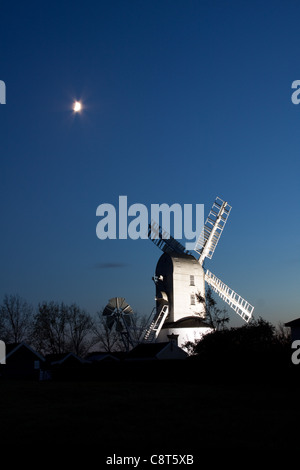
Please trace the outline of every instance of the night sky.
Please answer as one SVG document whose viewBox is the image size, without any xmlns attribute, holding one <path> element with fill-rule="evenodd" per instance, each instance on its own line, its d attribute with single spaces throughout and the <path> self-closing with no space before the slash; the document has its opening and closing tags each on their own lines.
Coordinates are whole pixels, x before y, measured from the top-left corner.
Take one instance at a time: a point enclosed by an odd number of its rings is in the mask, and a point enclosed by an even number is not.
<svg viewBox="0 0 300 470">
<path fill-rule="evenodd" d="M 0 105 L 0 186 L 1 195 L 0 300 L 6 294 L 18 294 L 34 305 L 41 301 L 75 302 L 92 314 L 103 307 L 111 297 L 123 296 L 136 312 L 149 315 L 155 303 L 152 277 L 161 251 L 148 240 L 99 240 L 96 235 L 96 208 L 103 203 L 118 205 L 119 195 L 127 195 L 129 205 L 139 202 L 148 206 L 155 203 L 204 204 L 206 216 L 216 196 L 230 203 L 232 211 L 212 260 L 207 260 L 205 266 L 255 306 L 254 314 L 274 323 L 289 321 L 299 316 L 300 244 L 299 199 L 300 107 L 291 102 L 292 82 L 300 78 L 299 29 L 300 3 L 295 1 L 222 1 L 164 0 L 58 1 L 3 2 L 1 6 L 0 53 L 0 79 L 6 83 L 6 105 Z M 83 111 L 75 115 L 72 108 L 74 100 L 82 100 Z M 232 311 L 231 324 L 242 325 L 242 320 Z"/>
</svg>

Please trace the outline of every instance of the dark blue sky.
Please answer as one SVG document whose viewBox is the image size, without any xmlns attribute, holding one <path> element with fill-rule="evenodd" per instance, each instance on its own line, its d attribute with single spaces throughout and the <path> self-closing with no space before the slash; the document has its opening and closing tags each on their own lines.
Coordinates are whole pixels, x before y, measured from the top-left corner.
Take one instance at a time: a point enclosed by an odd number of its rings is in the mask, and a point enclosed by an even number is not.
<svg viewBox="0 0 300 470">
<path fill-rule="evenodd" d="M 148 240 L 99 240 L 96 236 L 96 207 L 103 202 L 117 204 L 119 195 L 128 195 L 128 203 L 204 204 L 206 215 L 217 195 L 233 205 L 230 217 L 214 256 L 205 266 L 255 306 L 255 314 L 275 323 L 288 321 L 299 315 L 300 224 L 298 210 L 300 191 L 299 179 L 300 107 L 291 103 L 291 82 L 300 78 L 299 29 L 300 3 L 295 1 L 104 1 L 55 1 L 49 2 L 4 2 L 1 7 L 0 52 L 0 79 L 5 81 L 7 90 L 6 105 L 0 105 L 0 182 L 1 200 L 0 295 L 17 293 L 35 305 L 44 300 L 76 302 L 92 314 L 114 296 L 123 296 L 136 311 L 149 315 L 154 303 L 154 286 L 151 278 L 161 252 Z M 73 99 L 81 99 L 85 108 L 79 116 L 72 113 Z M 232 322 L 242 324 L 232 312 Z M 106 264 L 113 264 L 114 268 L 102 268 Z"/>
</svg>

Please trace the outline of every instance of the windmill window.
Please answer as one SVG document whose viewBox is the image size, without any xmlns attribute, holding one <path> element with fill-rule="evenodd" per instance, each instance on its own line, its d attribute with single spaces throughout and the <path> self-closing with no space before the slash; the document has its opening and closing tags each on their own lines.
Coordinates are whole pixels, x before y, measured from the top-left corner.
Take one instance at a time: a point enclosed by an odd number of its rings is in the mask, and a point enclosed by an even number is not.
<svg viewBox="0 0 300 470">
<path fill-rule="evenodd" d="M 190 286 L 195 286 L 195 284 L 194 275 L 190 275 Z"/>
<path fill-rule="evenodd" d="M 190 299 L 191 305 L 195 305 L 195 295 L 193 294 L 191 294 Z"/>
</svg>

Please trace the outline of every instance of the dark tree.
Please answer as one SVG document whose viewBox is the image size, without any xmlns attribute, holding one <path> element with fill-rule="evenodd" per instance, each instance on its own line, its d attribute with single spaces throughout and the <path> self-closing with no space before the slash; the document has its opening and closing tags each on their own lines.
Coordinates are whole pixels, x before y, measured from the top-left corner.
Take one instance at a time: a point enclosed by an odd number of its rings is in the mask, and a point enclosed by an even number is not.
<svg viewBox="0 0 300 470">
<path fill-rule="evenodd" d="M 226 325 L 229 321 L 229 317 L 228 313 L 226 309 L 220 309 L 215 299 L 214 299 L 212 291 L 209 286 L 206 290 L 205 300 L 200 294 L 196 294 L 198 302 L 205 302 L 206 322 L 215 330 L 222 330 L 226 328 Z"/>
<path fill-rule="evenodd" d="M 94 336 L 94 343 L 99 345 L 100 348 L 107 352 L 111 352 L 113 351 L 120 350 L 121 345 L 120 342 L 120 337 L 118 333 L 115 328 L 110 326 L 107 322 L 105 317 L 103 315 L 103 310 L 97 312 L 95 318 L 92 329 Z"/>
<path fill-rule="evenodd" d="M 290 347 L 291 343 L 291 333 L 290 328 L 285 326 L 282 322 L 279 322 L 275 331 L 276 336 L 278 340 L 283 346 L 287 346 Z"/>
<path fill-rule="evenodd" d="M 69 346 L 69 350 L 80 356 L 85 355 L 93 344 L 91 333 L 93 324 L 91 316 L 86 312 L 78 307 L 76 304 L 73 304 L 68 307 L 68 315 L 67 319 L 68 323 L 68 328 L 67 333 Z"/>
<path fill-rule="evenodd" d="M 5 295 L 2 303 L 0 307 L 0 335 L 1 339 L 8 343 L 18 343 L 29 340 L 31 328 L 32 327 L 33 311 L 32 307 L 23 299 L 17 295 Z"/>
<path fill-rule="evenodd" d="M 96 317 L 93 326 L 94 337 L 95 343 L 98 343 L 101 348 L 108 352 L 119 351 L 126 351 L 127 349 L 123 341 L 121 332 L 116 329 L 116 325 L 108 323 L 106 317 L 103 317 L 103 310 L 96 312 Z M 135 313 L 129 316 L 128 330 L 131 342 L 129 340 L 129 349 L 139 343 L 142 334 L 145 330 L 147 323 L 147 317 Z M 127 333 L 124 327 L 125 335 Z M 127 338 L 124 342 L 127 343 Z"/>
<path fill-rule="evenodd" d="M 249 323 L 239 327 L 230 328 L 222 330 L 216 330 L 204 336 L 198 343 L 194 344 L 193 353 L 195 357 L 201 360 L 204 365 L 208 366 L 212 370 L 217 367 L 219 371 L 234 371 L 239 374 L 243 371 L 250 370 L 259 372 L 271 371 L 273 367 L 277 366 L 285 361 L 285 349 L 282 344 L 276 333 L 275 327 L 269 322 L 261 318 L 256 319 L 252 319 Z"/>
<path fill-rule="evenodd" d="M 35 347 L 44 354 L 57 353 L 63 353 L 68 352 L 68 309 L 66 305 L 62 303 L 61 304 L 52 301 L 38 304 L 38 311 L 34 318 L 32 341 Z"/>
<path fill-rule="evenodd" d="M 45 302 L 38 305 L 38 311 L 34 318 L 32 341 L 36 348 L 41 352 L 45 354 L 52 353 L 61 353 L 72 352 L 78 355 L 82 355 L 86 353 L 91 345 L 92 321 L 90 315 L 80 308 L 75 303 L 69 306 L 63 303 L 49 302 Z"/>
<path fill-rule="evenodd" d="M 138 344 L 140 341 L 143 334 L 144 333 L 148 323 L 148 321 L 147 317 L 138 313 L 134 313 L 131 318 L 130 330 L 131 336 L 132 339 L 134 344 Z"/>
</svg>

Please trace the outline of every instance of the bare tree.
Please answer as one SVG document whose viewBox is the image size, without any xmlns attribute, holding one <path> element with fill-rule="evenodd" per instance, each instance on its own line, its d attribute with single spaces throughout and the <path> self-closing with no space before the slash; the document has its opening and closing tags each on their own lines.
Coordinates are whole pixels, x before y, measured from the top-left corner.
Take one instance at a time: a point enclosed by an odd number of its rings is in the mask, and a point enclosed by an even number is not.
<svg viewBox="0 0 300 470">
<path fill-rule="evenodd" d="M 95 336 L 95 340 L 104 350 L 109 352 L 116 351 L 125 351 L 139 343 L 142 333 L 144 332 L 147 325 L 147 317 L 135 313 L 126 319 L 127 324 L 127 328 L 124 327 L 123 331 L 118 331 L 114 324 L 112 324 L 103 317 L 103 311 L 98 311 L 96 314 L 96 319 L 93 326 L 93 331 Z"/>
<path fill-rule="evenodd" d="M 132 341 L 134 344 L 138 344 L 141 340 L 142 335 L 145 331 L 148 324 L 148 318 L 145 316 L 138 313 L 135 313 L 131 316 L 130 331 Z"/>
<path fill-rule="evenodd" d="M 106 320 L 103 316 L 103 311 L 97 311 L 95 320 L 93 323 L 92 330 L 94 334 L 94 340 L 95 344 L 99 344 L 101 348 L 102 348 L 107 352 L 111 352 L 115 350 L 119 350 L 123 347 L 120 342 L 120 336 L 117 331 L 108 324 Z"/>
<path fill-rule="evenodd" d="M 23 299 L 17 295 L 5 295 L 2 303 L 0 307 L 0 325 L 1 339 L 8 343 L 19 343 L 23 341 L 28 341 L 32 324 L 33 310 L 31 306 Z"/>
<path fill-rule="evenodd" d="M 32 341 L 36 348 L 45 354 L 50 353 L 59 353 L 72 352 L 78 355 L 84 355 L 89 349 L 93 342 L 91 334 L 92 332 L 92 320 L 89 314 L 80 308 L 75 303 L 69 306 L 63 303 L 47 302 L 38 305 L 38 311 L 34 318 Z"/>
<path fill-rule="evenodd" d="M 286 344 L 290 346 L 291 338 L 291 333 L 289 328 L 285 326 L 282 322 L 279 322 L 275 330 L 275 335 L 277 339 L 282 345 L 286 345 Z"/>
<path fill-rule="evenodd" d="M 206 291 L 205 301 L 206 319 L 211 327 L 217 330 L 222 330 L 226 328 L 226 325 L 229 321 L 229 317 L 228 313 L 226 309 L 220 309 L 218 306 L 216 301 L 213 296 L 212 291 L 209 286 Z M 204 301 L 203 297 L 197 295 L 199 303 Z"/>
<path fill-rule="evenodd" d="M 68 326 L 69 348 L 73 352 L 78 355 L 83 355 L 87 353 L 93 343 L 93 340 L 91 336 L 91 332 L 93 323 L 91 317 L 88 313 L 81 309 L 75 304 L 73 304 L 68 307 Z"/>
<path fill-rule="evenodd" d="M 32 337 L 32 342 L 39 351 L 45 354 L 54 353 L 63 353 L 68 351 L 67 335 L 68 319 L 68 311 L 67 306 L 62 303 L 60 304 L 53 302 L 45 302 L 38 305 L 38 311 L 34 318 L 34 321 Z"/>
</svg>

